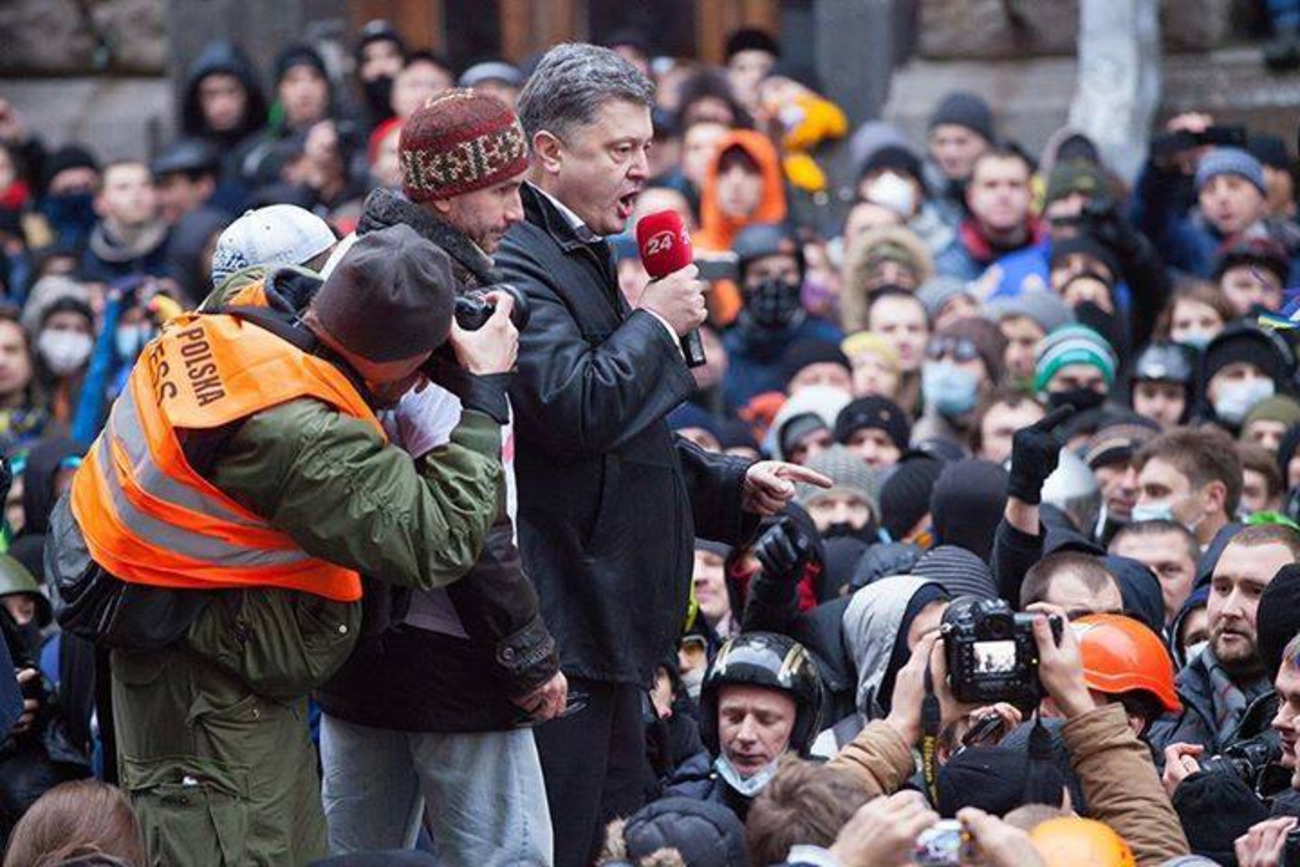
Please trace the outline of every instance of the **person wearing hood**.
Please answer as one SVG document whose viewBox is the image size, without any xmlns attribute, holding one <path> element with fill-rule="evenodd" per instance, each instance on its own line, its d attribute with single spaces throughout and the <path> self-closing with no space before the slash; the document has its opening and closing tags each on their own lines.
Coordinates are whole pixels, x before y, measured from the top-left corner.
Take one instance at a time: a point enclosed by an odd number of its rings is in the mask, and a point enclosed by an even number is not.
<svg viewBox="0 0 1300 867">
<path fill-rule="evenodd" d="M 1290 381 L 1296 366 L 1294 353 L 1286 341 L 1273 332 L 1245 323 L 1234 323 L 1223 330 L 1206 347 L 1201 378 L 1204 388 L 1204 404 L 1207 417 L 1235 435 L 1252 409 L 1267 399 L 1290 390 Z"/>
<path fill-rule="evenodd" d="M 1278 525 L 1262 525 L 1245 528 L 1228 542 L 1214 567 L 1207 604 L 1208 645 L 1189 661 L 1176 678 L 1177 692 L 1185 710 L 1175 719 L 1159 722 L 1152 730 L 1150 740 L 1159 750 L 1176 743 L 1202 747 L 1212 756 L 1232 741 L 1249 704 L 1271 688 L 1259 643 L 1258 618 L 1261 596 L 1282 568 L 1300 559 L 1300 533 Z"/>
<path fill-rule="evenodd" d="M 241 147 L 238 175 L 244 183 L 253 188 L 277 181 L 286 156 L 286 145 L 292 149 L 290 137 L 306 135 L 315 124 L 332 116 L 334 95 L 331 80 L 322 57 L 311 45 L 300 43 L 285 47 L 276 58 L 274 100 L 268 128 Z"/>
<path fill-rule="evenodd" d="M 94 204 L 96 195 L 102 184 L 102 167 L 95 155 L 79 144 L 68 144 L 54 151 L 43 161 L 42 194 L 37 204 L 37 210 L 46 220 L 55 234 L 57 246 L 80 255 L 97 219 Z"/>
<path fill-rule="evenodd" d="M 106 165 L 94 205 L 99 220 L 91 231 L 82 265 L 82 276 L 89 281 L 110 283 L 119 278 L 137 274 L 169 276 L 167 256 L 168 226 L 161 218 L 156 188 L 147 166 L 140 162 L 124 161 Z"/>
<path fill-rule="evenodd" d="M 936 481 L 929 501 L 935 546 L 957 546 L 973 553 L 982 561 L 987 561 L 991 556 L 995 532 L 1006 504 L 1007 473 L 1000 465 L 987 461 L 966 459 L 947 464 Z"/>
<path fill-rule="evenodd" d="M 1046 235 L 1045 225 L 1032 212 L 1031 165 L 1023 153 L 1015 149 L 998 147 L 988 150 L 975 159 L 964 192 L 969 215 L 962 220 L 952 243 L 934 258 L 937 273 L 967 281 L 980 280 L 993 264 L 1009 254 L 1041 242 Z M 989 282 L 997 282 L 998 272 L 989 272 Z"/>
<path fill-rule="evenodd" d="M 364 127 L 370 132 L 394 115 L 391 100 L 394 81 L 406 63 L 407 49 L 402 36 L 388 20 L 372 19 L 362 27 L 353 49 L 355 75 L 364 101 Z"/>
<path fill-rule="evenodd" d="M 693 235 L 695 247 L 704 253 L 730 250 L 741 231 L 752 224 L 781 224 L 788 216 L 787 202 L 779 157 L 775 147 L 766 136 L 751 130 L 734 130 L 719 139 L 701 191 L 700 230 Z"/>
<path fill-rule="evenodd" d="M 186 72 L 181 101 L 180 128 L 182 135 L 205 140 L 223 155 L 223 177 L 235 179 L 243 145 L 264 127 L 267 121 L 267 103 L 255 69 L 242 50 L 235 44 L 226 40 L 215 40 L 205 45 Z"/>
<path fill-rule="evenodd" d="M 1006 342 L 997 326 L 981 318 L 966 318 L 938 331 L 930 338 L 922 371 L 922 389 L 925 411 L 912 430 L 913 443 L 936 439 L 964 445 L 968 441 L 976 410 L 981 400 L 993 391 L 1002 378 Z"/>
<path fill-rule="evenodd" d="M 975 161 L 992 147 L 996 137 L 992 110 L 983 98 L 970 92 L 956 91 L 946 95 L 929 119 L 927 138 L 928 158 L 924 168 L 930 197 L 943 221 L 955 230 L 966 216 L 966 185 L 972 173 Z"/>
<path fill-rule="evenodd" d="M 744 822 L 752 801 L 774 777 L 781 757 L 788 752 L 807 757 L 822 721 L 823 687 L 816 663 L 805 647 L 783 634 L 747 631 L 726 642 L 709 667 L 700 694 L 700 730 L 706 751 L 683 764 L 665 787 L 667 797 L 687 797 L 724 804 Z"/>
<path fill-rule="evenodd" d="M 890 713 L 896 675 L 908 661 L 921 636 L 938 628 L 951 597 L 940 583 L 911 576 L 890 576 L 872 583 L 855 592 L 850 598 L 842 620 L 843 641 L 856 672 L 855 714 L 837 722 L 819 735 L 812 749 L 815 755 L 830 756 L 854 739 L 867 723 L 884 718 Z"/>
<path fill-rule="evenodd" d="M 838 387 L 816 385 L 805 388 L 784 403 L 774 419 L 768 433 L 768 451 L 780 459 L 802 464 L 832 445 L 835 421 L 839 413 L 850 401 L 850 395 Z"/>
<path fill-rule="evenodd" d="M 769 222 L 743 228 L 735 238 L 733 248 L 738 257 L 739 285 L 742 306 L 734 323 L 723 332 L 722 340 L 729 362 L 723 386 L 728 405 L 741 406 L 758 393 L 784 390 L 783 359 L 789 346 L 810 340 L 838 342 L 843 337 L 838 329 L 827 321 L 806 311 L 799 300 L 805 273 L 804 257 L 793 235 L 781 226 Z"/>
</svg>

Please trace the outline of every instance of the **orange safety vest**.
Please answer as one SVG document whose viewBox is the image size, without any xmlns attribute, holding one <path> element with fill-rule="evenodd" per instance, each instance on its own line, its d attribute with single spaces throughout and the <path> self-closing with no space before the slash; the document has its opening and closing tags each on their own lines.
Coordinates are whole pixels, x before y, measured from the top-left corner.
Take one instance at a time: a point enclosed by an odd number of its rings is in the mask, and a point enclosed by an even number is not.
<svg viewBox="0 0 1300 867">
<path fill-rule="evenodd" d="M 71 507 L 94 561 L 115 576 L 129 582 L 176 589 L 225 589 L 256 586 L 292 589 L 347 603 L 361 599 L 359 574 L 307 554 L 288 536 L 228 497 L 190 467 L 179 444 L 176 429 L 202 430 L 216 428 L 302 396 L 316 398 L 384 433 L 374 414 L 352 383 L 334 366 L 231 314 L 188 314 L 174 320 L 144 349 L 102 431 L 73 479 Z M 253 303 L 261 290 L 252 288 L 239 296 Z"/>
</svg>

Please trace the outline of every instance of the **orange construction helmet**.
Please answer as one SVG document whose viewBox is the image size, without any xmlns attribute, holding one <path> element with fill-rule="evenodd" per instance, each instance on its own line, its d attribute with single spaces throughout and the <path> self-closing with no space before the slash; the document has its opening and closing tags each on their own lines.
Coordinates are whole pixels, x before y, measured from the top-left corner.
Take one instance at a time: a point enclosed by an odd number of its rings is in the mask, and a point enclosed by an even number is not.
<svg viewBox="0 0 1300 867">
<path fill-rule="evenodd" d="M 1113 829 L 1099 821 L 1075 817 L 1048 819 L 1034 827 L 1029 836 L 1034 847 L 1040 854 L 1046 867 L 1136 867 L 1136 860 L 1128 844 Z"/>
<path fill-rule="evenodd" d="M 1110 695 L 1139 690 L 1153 695 L 1167 711 L 1176 712 L 1182 709 L 1175 688 L 1173 662 L 1162 640 L 1151 630 L 1139 621 L 1123 615 L 1097 614 L 1083 617 L 1071 623 L 1080 644 L 1085 680 L 1090 689 Z"/>
</svg>

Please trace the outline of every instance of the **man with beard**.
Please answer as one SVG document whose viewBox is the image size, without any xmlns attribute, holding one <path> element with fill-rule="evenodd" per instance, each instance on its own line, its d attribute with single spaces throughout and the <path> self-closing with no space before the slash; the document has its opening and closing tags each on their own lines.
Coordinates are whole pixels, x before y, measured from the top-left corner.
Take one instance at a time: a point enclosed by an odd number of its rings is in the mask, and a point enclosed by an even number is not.
<svg viewBox="0 0 1300 867">
<path fill-rule="evenodd" d="M 1207 607 L 1210 642 L 1179 674 L 1175 684 L 1185 711 L 1176 719 L 1155 724 L 1149 740 L 1158 748 L 1177 743 L 1203 746 L 1207 755 L 1218 754 L 1231 740 L 1247 706 L 1270 688 L 1268 673 L 1259 649 L 1256 622 L 1261 594 L 1282 567 L 1300 561 L 1300 533 L 1279 525 L 1262 525 L 1244 528 L 1225 547 L 1214 569 Z"/>
</svg>

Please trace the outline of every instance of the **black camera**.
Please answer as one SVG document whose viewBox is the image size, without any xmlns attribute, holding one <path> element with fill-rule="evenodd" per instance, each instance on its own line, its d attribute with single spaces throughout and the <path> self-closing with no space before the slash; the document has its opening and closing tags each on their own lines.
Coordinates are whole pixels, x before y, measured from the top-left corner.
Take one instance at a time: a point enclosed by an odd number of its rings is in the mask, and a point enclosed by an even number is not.
<svg viewBox="0 0 1300 867">
<path fill-rule="evenodd" d="M 495 312 L 496 304 L 486 296 L 491 292 L 498 292 L 510 295 L 514 302 L 511 315 L 511 319 L 516 329 L 521 332 L 526 328 L 530 317 L 529 305 L 525 294 L 513 285 L 504 283 L 481 288 L 471 289 L 456 295 L 454 313 L 457 324 L 464 330 L 472 331 L 480 329 Z"/>
<path fill-rule="evenodd" d="M 1251 738 L 1234 743 L 1224 748 L 1221 753 L 1201 762 L 1201 770 L 1207 773 L 1215 773 L 1238 777 L 1253 789 L 1267 770 L 1281 759 L 1282 751 L 1277 735 L 1270 731 Z"/>
<path fill-rule="evenodd" d="M 950 687 L 958 701 L 973 704 L 988 704 L 1003 701 L 1022 707 L 1036 704 L 1044 697 L 1037 673 L 1039 660 L 1038 651 L 1032 628 L 1034 615 L 1015 613 L 1003 599 L 986 600 L 968 596 L 956 599 L 945 612 L 941 626 Z M 1055 640 L 1060 641 L 1064 622 L 1053 615 L 1050 620 Z"/>
</svg>

